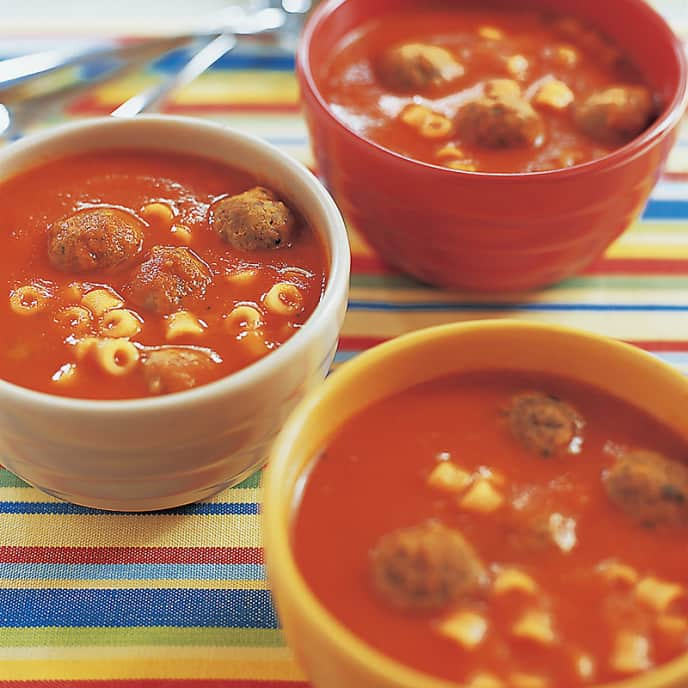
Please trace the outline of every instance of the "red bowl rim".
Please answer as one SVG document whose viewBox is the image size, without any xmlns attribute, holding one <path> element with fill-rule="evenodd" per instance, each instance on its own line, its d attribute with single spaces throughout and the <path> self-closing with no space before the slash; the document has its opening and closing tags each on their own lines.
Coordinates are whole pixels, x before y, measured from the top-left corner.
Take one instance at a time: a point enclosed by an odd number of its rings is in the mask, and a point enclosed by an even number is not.
<svg viewBox="0 0 688 688">
<path fill-rule="evenodd" d="M 324 0 L 314 11 L 304 26 L 296 51 L 296 69 L 301 82 L 315 97 L 319 106 L 333 123 L 361 144 L 376 149 L 379 154 L 390 156 L 420 169 L 425 168 L 439 174 L 467 176 L 478 179 L 482 178 L 514 182 L 520 179 L 530 181 L 538 178 L 573 177 L 599 170 L 609 170 L 642 154 L 668 134 L 681 120 L 688 105 L 688 65 L 683 44 L 660 14 L 644 0 L 624 0 L 630 5 L 647 14 L 647 19 L 659 26 L 672 50 L 679 68 L 679 79 L 671 100 L 667 103 L 661 116 L 641 134 L 625 145 L 600 158 L 569 167 L 552 170 L 510 173 L 456 170 L 408 157 L 383 146 L 359 134 L 336 117 L 316 85 L 311 68 L 310 57 L 311 45 L 318 26 L 349 0 Z"/>
</svg>

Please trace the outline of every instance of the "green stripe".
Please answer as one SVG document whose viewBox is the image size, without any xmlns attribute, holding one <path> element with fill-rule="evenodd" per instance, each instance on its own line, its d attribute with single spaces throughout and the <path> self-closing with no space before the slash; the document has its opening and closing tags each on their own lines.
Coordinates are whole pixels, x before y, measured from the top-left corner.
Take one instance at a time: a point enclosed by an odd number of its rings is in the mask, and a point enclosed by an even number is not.
<svg viewBox="0 0 688 688">
<path fill-rule="evenodd" d="M 640 221 L 635 224 L 627 231 L 633 234 L 641 233 L 645 234 L 657 232 L 669 234 L 688 234 L 688 222 L 684 219 L 678 220 L 658 220 Z"/>
<path fill-rule="evenodd" d="M 0 469 L 0 488 L 29 487 L 25 482 L 15 475 L 6 469 Z M 2 461 L 1 456 L 0 458 L 0 464 Z"/>
<path fill-rule="evenodd" d="M 0 488 L 23 487 L 30 487 L 29 485 L 6 469 L 0 469 Z M 247 478 L 242 482 L 234 487 L 234 489 L 247 489 L 258 488 L 260 485 L 261 477 L 261 473 L 257 472 Z M 2 461 L 0 457 L 0 464 Z"/>
<path fill-rule="evenodd" d="M 688 276 L 654 275 L 641 275 L 637 276 L 619 275 L 603 275 L 601 276 L 588 276 L 574 277 L 549 288 L 550 291 L 562 291 L 574 289 L 646 289 L 650 290 L 673 289 L 679 290 L 688 288 Z M 351 288 L 387 289 L 392 290 L 400 289 L 436 292 L 436 290 L 429 286 L 400 275 L 387 275 L 353 274 L 351 278 Z"/>
<path fill-rule="evenodd" d="M 38 627 L 34 628 L 0 628 L 0 647 L 94 647 L 153 646 L 203 646 L 230 647 L 237 646 L 260 647 L 283 647 L 285 642 L 279 629 L 213 628 L 190 627 L 186 628 L 158 627 L 145 628 L 141 627 L 125 628 L 114 627 L 96 628 L 75 628 Z"/>
</svg>

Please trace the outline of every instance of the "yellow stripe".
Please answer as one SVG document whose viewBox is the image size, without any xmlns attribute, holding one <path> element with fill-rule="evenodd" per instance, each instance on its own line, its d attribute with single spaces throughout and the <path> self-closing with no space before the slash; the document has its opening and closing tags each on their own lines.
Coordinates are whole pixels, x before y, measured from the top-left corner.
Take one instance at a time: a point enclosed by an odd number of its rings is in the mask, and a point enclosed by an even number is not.
<svg viewBox="0 0 688 688">
<path fill-rule="evenodd" d="M 193 543 L 193 547 L 261 547 L 260 519 L 259 515 L 239 515 L 222 517 L 163 515 L 128 516 L 122 515 L 112 516 L 104 514 L 92 515 L 61 515 L 3 514 L 0 520 L 0 540 L 4 546 L 38 546 L 69 547 L 77 543 L 82 547 L 183 547 Z"/>
<path fill-rule="evenodd" d="M 306 678 L 295 663 L 289 648 L 201 647 L 142 647 L 12 648 L 0 649 L 0 678 L 10 677 L 14 680 L 43 680 L 49 677 L 51 681 L 135 679 L 222 679 L 283 680 L 302 681 Z"/>
<path fill-rule="evenodd" d="M 236 102 L 243 104 L 295 105 L 298 101 L 298 89 L 296 80 L 292 72 L 258 70 L 226 72 L 219 70 L 205 73 L 183 89 L 174 94 L 174 103 L 192 106 L 199 103 L 206 105 L 229 105 Z"/>
<path fill-rule="evenodd" d="M 92 589 L 197 589 L 248 590 L 268 590 L 267 582 L 262 580 L 208 580 L 186 579 L 114 579 L 110 580 L 96 579 L 16 579 L 0 578 L 0 589 L 69 589 L 73 590 Z"/>
<path fill-rule="evenodd" d="M 62 501 L 43 492 L 35 488 L 29 487 L 6 487 L 0 489 L 0 501 L 13 502 L 17 502 L 38 503 L 42 502 L 49 503 L 58 503 Z M 208 499 L 203 501 L 203 503 L 252 503 L 259 502 L 261 498 L 261 490 L 258 488 L 228 488 L 228 489 Z"/>
<path fill-rule="evenodd" d="M 586 329 L 603 335 L 623 339 L 679 341 L 688 339 L 688 318 L 673 312 L 636 313 L 603 311 L 597 312 L 578 312 L 572 311 L 536 313 L 505 310 L 501 311 L 472 311 L 468 313 L 452 312 L 380 312 L 348 311 L 344 325 L 343 336 L 358 337 L 389 338 L 425 327 L 454 322 L 492 318 L 515 318 L 519 320 L 553 323 Z"/>
</svg>

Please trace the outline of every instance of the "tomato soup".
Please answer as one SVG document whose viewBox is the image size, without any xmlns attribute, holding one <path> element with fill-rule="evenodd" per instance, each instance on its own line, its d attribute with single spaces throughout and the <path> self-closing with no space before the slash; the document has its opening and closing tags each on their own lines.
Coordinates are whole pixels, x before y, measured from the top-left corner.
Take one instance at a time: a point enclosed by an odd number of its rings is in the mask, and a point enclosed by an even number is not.
<svg viewBox="0 0 688 688">
<path fill-rule="evenodd" d="M 569 688 L 606 683 L 644 672 L 688 650 L 688 471 L 686 446 L 649 416 L 599 390 L 565 379 L 536 374 L 490 371 L 437 379 L 376 402 L 344 423 L 310 467 L 294 513 L 292 541 L 296 561 L 309 587 L 331 613 L 365 642 L 411 668 L 473 688 Z"/>
<path fill-rule="evenodd" d="M 389 149 L 418 160 L 459 170 L 507 173 L 541 171 L 567 167 L 602 157 L 640 134 L 654 119 L 660 105 L 633 65 L 607 37 L 574 18 L 515 9 L 490 8 L 489 3 L 449 3 L 433 2 L 386 13 L 356 30 L 332 50 L 332 58 L 318 73 L 320 88 L 334 115 L 357 133 Z"/>
<path fill-rule="evenodd" d="M 201 157 L 157 151 L 105 150 L 52 160 L 0 183 L 4 235 L 0 267 L 5 298 L 0 299 L 0 323 L 5 339 L 0 355 L 0 378 L 35 390 L 79 398 L 124 399 L 180 391 L 218 379 L 244 367 L 285 343 L 303 324 L 321 299 L 327 276 L 327 255 L 322 240 L 286 199 L 243 172 Z"/>
</svg>

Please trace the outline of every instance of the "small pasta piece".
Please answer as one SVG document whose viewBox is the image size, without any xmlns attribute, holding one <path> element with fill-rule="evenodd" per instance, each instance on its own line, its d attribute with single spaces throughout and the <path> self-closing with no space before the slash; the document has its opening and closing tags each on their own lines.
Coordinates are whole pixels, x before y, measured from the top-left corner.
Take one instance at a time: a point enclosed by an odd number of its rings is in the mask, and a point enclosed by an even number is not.
<svg viewBox="0 0 688 688">
<path fill-rule="evenodd" d="M 141 214 L 149 223 L 158 225 L 169 226 L 173 221 L 175 216 L 175 212 L 168 204 L 160 202 L 153 202 L 145 205 L 141 208 Z"/>
<path fill-rule="evenodd" d="M 490 26 L 481 26 L 478 30 L 478 35 L 483 38 L 490 40 L 501 40 L 504 36 L 503 31 L 496 27 Z"/>
<path fill-rule="evenodd" d="M 534 102 L 538 105 L 556 110 L 563 110 L 569 107 L 574 101 L 575 97 L 571 89 L 563 81 L 552 79 L 544 83 L 538 90 L 534 98 Z"/>
<path fill-rule="evenodd" d="M 258 269 L 249 268 L 226 274 L 224 277 L 226 281 L 238 285 L 248 284 L 254 281 L 258 275 Z"/>
<path fill-rule="evenodd" d="M 263 299 L 263 304 L 267 310 L 277 315 L 286 316 L 292 315 L 298 312 L 303 306 L 303 296 L 300 290 L 292 284 L 287 282 L 279 282 L 272 286 Z"/>
<path fill-rule="evenodd" d="M 512 77 L 519 79 L 525 78 L 530 64 L 525 56 L 517 54 L 508 58 L 507 63 L 507 70 Z"/>
<path fill-rule="evenodd" d="M 534 579 L 527 574 L 515 568 L 506 568 L 500 570 L 495 577 L 493 585 L 493 590 L 495 594 L 500 595 L 512 592 L 520 592 L 532 595 L 538 593 L 538 586 Z"/>
<path fill-rule="evenodd" d="M 505 688 L 505 683 L 495 675 L 485 672 L 480 672 L 472 676 L 469 681 L 465 684 L 465 688 Z"/>
<path fill-rule="evenodd" d="M 651 665 L 649 654 L 649 641 L 645 636 L 627 631 L 621 631 L 616 638 L 612 655 L 610 661 L 611 667 L 616 671 L 620 673 L 632 674 L 649 669 Z"/>
<path fill-rule="evenodd" d="M 76 364 L 72 363 L 65 363 L 55 372 L 51 378 L 53 382 L 61 386 L 67 385 L 73 382 L 75 378 L 77 370 Z"/>
<path fill-rule="evenodd" d="M 530 610 L 525 612 L 513 626 L 512 631 L 513 635 L 519 638 L 524 639 L 531 640 L 542 645 L 549 646 L 553 645 L 557 640 L 556 635 L 552 627 L 552 621 L 550 615 L 540 610 Z"/>
<path fill-rule="evenodd" d="M 50 294 L 44 287 L 37 285 L 30 284 L 21 286 L 11 291 L 9 299 L 10 308 L 18 315 L 30 316 L 38 314 L 46 308 L 50 299 Z"/>
<path fill-rule="evenodd" d="M 90 331 L 92 324 L 92 316 L 90 311 L 81 306 L 74 305 L 60 309 L 55 315 L 54 319 L 57 324 L 68 329 L 72 334 L 83 335 Z"/>
<path fill-rule="evenodd" d="M 192 234 L 190 229 L 188 226 L 181 224 L 174 224 L 171 228 L 171 232 L 174 237 L 183 243 L 187 245 L 191 243 L 192 239 Z"/>
<path fill-rule="evenodd" d="M 457 493 L 462 491 L 472 483 L 472 477 L 470 473 L 447 461 L 443 461 L 435 466 L 428 477 L 427 482 L 429 486 L 441 490 L 452 493 Z"/>
<path fill-rule="evenodd" d="M 482 616 L 474 612 L 464 610 L 456 613 L 443 620 L 438 625 L 438 629 L 441 634 L 455 641 L 468 650 L 473 649 L 482 643 L 488 628 L 487 620 Z"/>
<path fill-rule="evenodd" d="M 502 494 L 485 479 L 481 479 L 476 481 L 466 494 L 459 500 L 459 506 L 467 510 L 476 512 L 489 513 L 496 511 L 501 507 L 504 501 Z"/>
<path fill-rule="evenodd" d="M 429 116 L 433 114 L 428 108 L 417 104 L 413 104 L 406 107 L 401 113 L 400 117 L 403 122 L 411 126 L 418 128 L 422 126 Z"/>
<path fill-rule="evenodd" d="M 98 344 L 99 340 L 95 337 L 85 337 L 76 341 L 74 345 L 75 357 L 79 360 L 83 360 Z"/>
<path fill-rule="evenodd" d="M 569 552 L 577 545 L 576 524 L 576 520 L 558 513 L 552 513 L 549 518 L 549 529 L 553 542 L 564 552 Z"/>
<path fill-rule="evenodd" d="M 516 672 L 511 674 L 509 677 L 509 683 L 512 688 L 546 688 L 549 686 L 549 682 L 545 677 L 537 675 Z"/>
<path fill-rule="evenodd" d="M 100 333 L 106 336 L 118 338 L 129 338 L 134 336 L 141 331 L 141 322 L 137 314 L 130 310 L 118 308 L 109 311 L 102 315 Z"/>
<path fill-rule="evenodd" d="M 593 659 L 590 655 L 581 653 L 575 659 L 575 665 L 578 675 L 585 680 L 589 680 L 593 678 L 595 671 L 595 664 Z"/>
<path fill-rule="evenodd" d="M 438 158 L 447 158 L 460 159 L 464 157 L 464 152 L 453 143 L 447 143 L 438 150 L 436 154 Z"/>
<path fill-rule="evenodd" d="M 95 316 L 101 316 L 108 311 L 122 306 L 124 302 L 119 296 L 106 289 L 100 288 L 91 291 L 84 295 L 81 300 L 82 305 L 89 309 Z"/>
<path fill-rule="evenodd" d="M 268 352 L 269 348 L 268 344 L 265 340 L 263 333 L 259 330 L 246 330 L 239 335 L 237 339 L 248 353 L 255 358 L 260 358 Z"/>
<path fill-rule="evenodd" d="M 62 297 L 67 301 L 71 302 L 76 303 L 80 301 L 82 297 L 84 289 L 84 285 L 75 281 L 64 286 L 60 291 Z"/>
<path fill-rule="evenodd" d="M 192 313 L 188 311 L 182 310 L 170 314 L 165 318 L 166 332 L 166 340 L 173 340 L 184 336 L 199 335 L 203 333 L 207 326 L 204 322 L 200 320 Z"/>
<path fill-rule="evenodd" d="M 452 169 L 457 170 L 473 172 L 477 171 L 477 167 L 472 163 L 464 161 L 458 160 L 453 160 L 446 163 L 446 166 Z"/>
<path fill-rule="evenodd" d="M 139 352 L 135 345 L 127 339 L 109 339 L 99 340 L 96 346 L 92 348 L 95 359 L 103 371 L 111 375 L 119 377 L 131 373 L 136 367 L 139 360 Z"/>
<path fill-rule="evenodd" d="M 625 564 L 620 563 L 614 560 L 606 560 L 597 565 L 597 569 L 610 583 L 631 586 L 635 585 L 638 579 L 638 573 L 631 567 Z"/>
<path fill-rule="evenodd" d="M 262 315 L 258 309 L 249 305 L 238 305 L 227 315 L 226 322 L 228 329 L 234 329 L 239 328 L 249 330 L 258 330 L 264 324 Z"/>
<path fill-rule="evenodd" d="M 419 133 L 426 138 L 443 138 L 449 136 L 453 131 L 453 127 L 451 121 L 447 117 L 434 113 L 430 113 L 423 123 L 419 126 Z"/>
<path fill-rule="evenodd" d="M 639 581 L 635 588 L 636 597 L 645 605 L 658 612 L 666 612 L 673 602 L 685 595 L 682 585 L 661 580 L 651 576 L 649 576 Z"/>
<path fill-rule="evenodd" d="M 557 62 L 563 66 L 572 67 L 577 64 L 579 57 L 577 50 L 571 46 L 567 45 L 562 45 L 555 48 L 554 56 Z"/>
<path fill-rule="evenodd" d="M 519 99 L 523 93 L 521 87 L 515 79 L 502 78 L 487 80 L 484 89 L 485 95 L 491 98 L 502 100 Z"/>
</svg>

